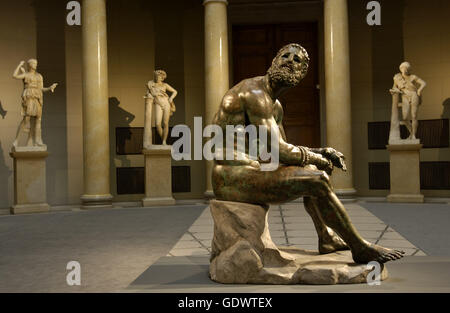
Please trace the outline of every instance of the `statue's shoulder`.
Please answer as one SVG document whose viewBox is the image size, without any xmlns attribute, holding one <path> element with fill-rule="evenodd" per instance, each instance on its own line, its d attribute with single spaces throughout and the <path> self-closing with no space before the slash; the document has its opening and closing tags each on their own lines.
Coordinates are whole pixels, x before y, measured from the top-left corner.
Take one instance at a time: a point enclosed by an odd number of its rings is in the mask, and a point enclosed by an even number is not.
<svg viewBox="0 0 450 313">
<path fill-rule="evenodd" d="M 394 75 L 394 80 L 398 80 L 402 79 L 402 74 L 400 73 L 398 73 Z"/>
<path fill-rule="evenodd" d="M 255 97 L 253 96 L 260 97 L 261 95 L 261 91 L 263 91 L 263 76 L 259 76 L 259 77 L 248 78 L 243 80 L 237 85 L 236 86 L 248 97 Z"/>
<path fill-rule="evenodd" d="M 44 80 L 43 79 L 43 76 L 39 73 L 37 71 L 34 75 L 34 77 L 40 81 Z"/>
</svg>

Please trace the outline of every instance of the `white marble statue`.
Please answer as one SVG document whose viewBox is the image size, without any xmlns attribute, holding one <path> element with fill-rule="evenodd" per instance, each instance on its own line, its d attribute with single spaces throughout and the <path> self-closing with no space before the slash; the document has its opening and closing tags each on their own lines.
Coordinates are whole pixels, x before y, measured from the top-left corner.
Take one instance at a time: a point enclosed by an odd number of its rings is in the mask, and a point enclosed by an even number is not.
<svg viewBox="0 0 450 313">
<path fill-rule="evenodd" d="M 173 101 L 177 94 L 177 91 L 168 84 L 164 82 L 167 76 L 166 72 L 162 70 L 156 70 L 154 73 L 154 80 L 147 82 L 147 93 L 145 97 L 147 105 L 150 109 L 146 108 L 146 128 L 151 127 L 151 123 L 148 125 L 151 120 L 151 103 L 155 104 L 155 119 L 157 131 L 162 140 L 163 145 L 167 145 L 167 140 L 169 128 L 169 119 L 176 109 Z M 144 135 L 144 148 L 145 148 L 152 144 L 148 142 L 152 138 Z M 167 92 L 171 93 L 170 98 Z M 151 133 L 149 130 L 147 133 Z"/>
<path fill-rule="evenodd" d="M 42 140 L 41 128 L 41 124 L 43 101 L 43 92 L 51 91 L 53 93 L 58 84 L 56 82 L 49 87 L 43 87 L 43 76 L 36 71 L 38 63 L 36 59 L 27 60 L 28 70 L 27 72 L 22 66 L 26 63 L 22 60 L 13 73 L 13 78 L 23 80 L 24 88 L 22 95 L 22 104 L 21 113 L 23 118 L 17 130 L 15 141 L 13 143 L 14 148 L 18 146 L 18 139 L 21 132 L 28 132 L 27 147 L 37 146 L 40 147 L 46 147 Z"/>
<path fill-rule="evenodd" d="M 401 73 L 397 73 L 393 78 L 394 82 L 393 86 L 390 90 L 393 99 L 392 108 L 391 125 L 389 139 L 389 144 L 401 143 L 399 125 L 401 124 L 406 126 L 410 134 L 407 140 L 410 141 L 419 141 L 416 137 L 418 123 L 417 116 L 418 108 L 421 103 L 421 98 L 423 90 L 426 86 L 426 82 L 417 76 L 410 73 L 411 67 L 410 63 L 406 62 L 402 62 L 399 68 Z M 402 115 L 402 121 L 399 121 L 398 107 L 401 107 Z"/>
</svg>

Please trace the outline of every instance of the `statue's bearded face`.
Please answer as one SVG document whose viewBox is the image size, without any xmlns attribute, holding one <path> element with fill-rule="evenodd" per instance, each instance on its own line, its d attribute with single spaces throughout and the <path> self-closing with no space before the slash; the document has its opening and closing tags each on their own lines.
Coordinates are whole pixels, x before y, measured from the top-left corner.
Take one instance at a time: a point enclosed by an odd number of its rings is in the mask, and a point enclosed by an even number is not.
<svg viewBox="0 0 450 313">
<path fill-rule="evenodd" d="M 273 60 L 272 64 L 267 73 L 271 82 L 276 85 L 280 86 L 293 87 L 299 84 L 299 83 L 307 74 L 309 63 L 309 58 L 306 50 L 298 44 L 291 44 L 281 49 Z"/>
</svg>

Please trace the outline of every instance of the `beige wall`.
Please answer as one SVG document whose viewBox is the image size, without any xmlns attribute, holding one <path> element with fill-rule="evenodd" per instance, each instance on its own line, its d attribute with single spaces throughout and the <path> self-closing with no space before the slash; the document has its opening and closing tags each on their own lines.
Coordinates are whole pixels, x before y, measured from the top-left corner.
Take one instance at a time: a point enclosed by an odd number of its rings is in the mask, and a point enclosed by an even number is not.
<svg viewBox="0 0 450 313">
<path fill-rule="evenodd" d="M 388 91 L 392 86 L 394 74 L 399 72 L 398 67 L 402 61 L 407 60 L 412 64 L 412 71 L 428 83 L 423 96 L 423 103 L 419 109 L 419 119 L 430 119 L 449 118 L 450 78 L 450 36 L 448 35 L 450 10 L 450 2 L 443 0 L 417 1 L 413 0 L 381 1 L 382 17 L 382 26 L 367 26 L 365 1 L 349 0 L 351 63 L 354 164 L 355 187 L 359 195 L 368 196 L 386 196 L 389 191 L 369 190 L 368 162 L 389 162 L 389 153 L 385 150 L 368 150 L 367 122 L 390 121 L 391 97 Z M 421 161 L 450 161 L 450 148 L 441 149 L 422 149 L 421 154 Z M 450 191 L 428 191 L 423 191 L 424 196 L 450 196 Z"/>
</svg>

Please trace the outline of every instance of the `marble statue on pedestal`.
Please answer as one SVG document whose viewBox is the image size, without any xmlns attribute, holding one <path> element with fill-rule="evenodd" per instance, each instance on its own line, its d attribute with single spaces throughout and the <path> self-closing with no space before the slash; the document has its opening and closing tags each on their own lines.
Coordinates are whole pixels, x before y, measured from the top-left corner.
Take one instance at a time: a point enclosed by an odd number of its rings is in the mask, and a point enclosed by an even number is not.
<svg viewBox="0 0 450 313">
<path fill-rule="evenodd" d="M 426 82 L 417 76 L 410 73 L 411 67 L 410 63 L 404 62 L 399 66 L 400 72 L 393 77 L 394 83 L 392 89 L 389 90 L 392 95 L 392 105 L 391 124 L 389 138 L 389 144 L 397 144 L 406 143 L 406 141 L 401 140 L 399 126 L 402 124 L 406 126 L 409 132 L 408 143 L 419 143 L 419 141 L 416 137 L 418 124 L 417 116 L 418 108 L 421 103 L 421 98 L 423 90 L 426 86 Z M 402 121 L 399 120 L 398 107 L 401 107 L 402 117 Z"/>
<path fill-rule="evenodd" d="M 364 282 L 366 278 L 366 264 L 372 261 L 381 263 L 402 258 L 404 252 L 375 245 L 363 239 L 353 225 L 343 205 L 334 192 L 329 179 L 334 167 L 346 170 L 343 154 L 332 148 L 310 148 L 288 144 L 283 127 L 283 108 L 278 100 L 281 95 L 291 88 L 297 86 L 307 73 L 309 62 L 308 52 L 299 44 L 289 44 L 280 49 L 266 75 L 243 80 L 225 94 L 213 121 L 224 133 L 227 125 L 265 125 L 268 133 L 273 128 L 278 130 L 279 158 L 280 165 L 274 171 L 261 171 L 262 159 L 256 160 L 248 154 L 237 160 L 215 160 L 212 175 L 213 190 L 217 200 L 210 202 L 211 212 L 215 222 L 210 269 L 210 277 L 216 281 L 226 283 L 339 283 Z M 271 240 L 267 224 L 267 213 L 270 204 L 277 204 L 291 201 L 303 196 L 305 209 L 311 217 L 318 235 L 318 253 L 282 250 L 275 246 Z"/>
<path fill-rule="evenodd" d="M 177 110 L 173 101 L 177 94 L 177 91 L 168 84 L 164 82 L 167 76 L 166 72 L 162 70 L 156 70 L 154 73 L 154 80 L 147 82 L 147 93 L 145 97 L 146 101 L 146 123 L 145 127 L 151 127 L 151 104 L 155 104 L 155 118 L 157 131 L 162 140 L 163 145 L 167 145 L 167 140 L 169 128 L 169 118 Z M 151 136 L 144 136 L 144 148 L 148 148 L 152 145 L 151 140 Z M 167 92 L 171 93 L 170 98 L 167 93 Z M 151 134 L 151 129 L 147 132 Z"/>
<path fill-rule="evenodd" d="M 145 163 L 145 197 L 141 200 L 144 207 L 152 206 L 171 205 L 175 204 L 175 200 L 172 196 L 171 169 L 171 146 L 167 145 L 167 141 L 169 129 L 169 119 L 176 109 L 173 101 L 178 92 L 168 84 L 164 82 L 167 76 L 166 72 L 162 70 L 156 70 L 154 73 L 154 80 L 147 82 L 147 93 L 145 97 L 145 115 L 144 128 L 143 151 Z M 153 107 L 155 110 L 155 119 L 157 131 L 162 140 L 162 145 L 154 145 L 152 142 L 152 115 Z M 167 92 L 171 93 L 170 98 Z"/>
<path fill-rule="evenodd" d="M 28 133 L 27 147 L 40 147 L 44 149 L 46 147 L 42 140 L 41 128 L 41 124 L 43 101 L 43 92 L 51 91 L 53 93 L 58 84 L 54 83 L 49 87 L 44 87 L 42 75 L 36 71 L 38 63 L 36 59 L 27 60 L 28 70 L 27 72 L 22 66 L 26 63 L 22 60 L 13 73 L 13 78 L 23 80 L 24 88 L 22 95 L 22 104 L 21 113 L 23 118 L 17 130 L 15 141 L 14 140 L 13 145 L 16 149 L 18 145 L 19 136 L 22 131 Z"/>
</svg>

